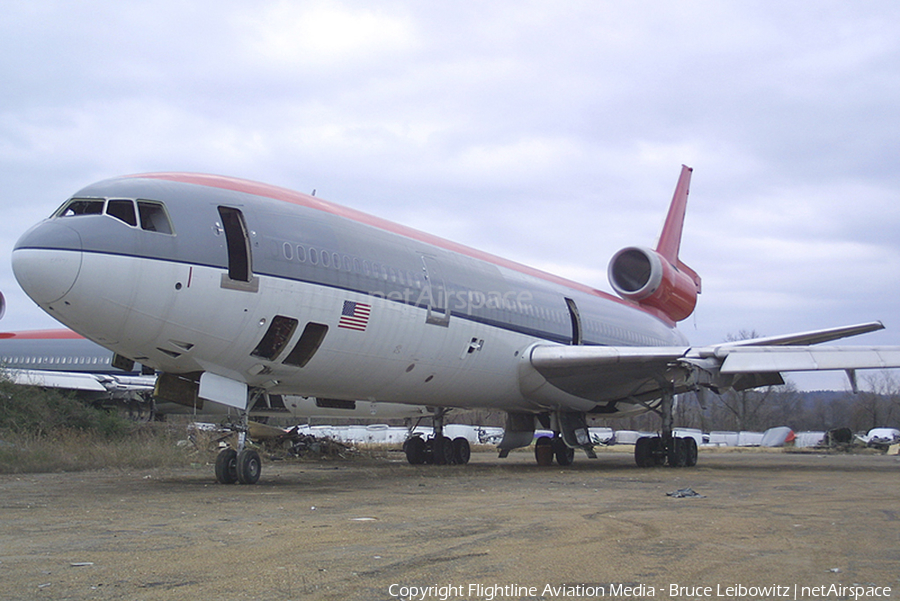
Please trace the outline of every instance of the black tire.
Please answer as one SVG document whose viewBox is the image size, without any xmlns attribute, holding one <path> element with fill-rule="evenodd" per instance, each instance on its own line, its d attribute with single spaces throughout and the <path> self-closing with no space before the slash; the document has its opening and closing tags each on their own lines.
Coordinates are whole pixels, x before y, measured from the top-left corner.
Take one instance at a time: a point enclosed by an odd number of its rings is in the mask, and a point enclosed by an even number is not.
<svg viewBox="0 0 900 601">
<path fill-rule="evenodd" d="M 215 470 L 216 480 L 222 484 L 232 484 L 238 481 L 237 468 L 237 453 L 234 449 L 228 448 L 221 451 L 217 456 L 215 464 Z"/>
<path fill-rule="evenodd" d="M 668 451 L 667 458 L 669 467 L 674 467 L 676 468 L 685 467 L 687 459 L 687 443 L 681 438 L 672 438 L 671 445 Z"/>
<path fill-rule="evenodd" d="M 662 466 L 666 464 L 667 460 L 667 454 L 664 449 L 663 444 L 663 439 L 659 436 L 654 436 L 650 438 L 650 446 L 653 459 L 653 466 Z"/>
<path fill-rule="evenodd" d="M 554 437 L 552 441 L 554 448 L 554 453 L 557 463 L 561 466 L 568 466 L 573 463 L 575 450 L 569 447 L 565 443 L 560 437 Z"/>
<path fill-rule="evenodd" d="M 534 448 L 535 446 L 535 459 L 538 465 L 548 466 L 552 465 L 554 453 L 553 448 L 552 439 L 542 436 L 535 439 Z M 549 456 L 544 454 L 549 452 Z"/>
<path fill-rule="evenodd" d="M 254 484 L 258 482 L 261 474 L 261 460 L 259 455 L 255 450 L 249 449 L 245 449 L 237 455 L 237 473 L 238 481 L 242 484 Z"/>
<path fill-rule="evenodd" d="M 696 466 L 698 459 L 698 446 L 696 440 L 692 437 L 685 437 L 684 439 L 686 451 L 685 464 L 686 467 L 692 467 Z"/>
<path fill-rule="evenodd" d="M 653 446 L 651 437 L 641 437 L 636 441 L 634 453 L 635 461 L 638 467 L 643 468 L 653 467 L 656 463 L 653 456 Z"/>
<path fill-rule="evenodd" d="M 436 436 L 432 439 L 433 463 L 437 465 L 448 465 L 453 463 L 453 448 L 451 439 L 445 436 Z"/>
<path fill-rule="evenodd" d="M 404 443 L 404 449 L 408 463 L 412 465 L 420 465 L 426 463 L 426 441 L 419 436 L 413 436 Z"/>
<path fill-rule="evenodd" d="M 463 437 L 457 437 L 452 442 L 453 463 L 461 465 L 467 464 L 470 460 L 471 452 L 469 441 Z"/>
</svg>

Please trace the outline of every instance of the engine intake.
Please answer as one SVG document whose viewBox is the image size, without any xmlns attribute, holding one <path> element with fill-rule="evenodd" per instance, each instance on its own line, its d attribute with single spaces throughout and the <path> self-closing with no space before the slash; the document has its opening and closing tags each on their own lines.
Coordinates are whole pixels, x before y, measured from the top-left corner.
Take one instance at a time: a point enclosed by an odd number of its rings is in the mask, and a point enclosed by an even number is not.
<svg viewBox="0 0 900 601">
<path fill-rule="evenodd" d="M 608 274 L 611 285 L 621 297 L 635 302 L 643 307 L 656 309 L 675 322 L 685 319 L 694 311 L 699 291 L 699 277 L 691 270 L 681 263 L 676 267 L 654 250 L 641 247 L 628 247 L 615 254 L 609 265 Z"/>
</svg>

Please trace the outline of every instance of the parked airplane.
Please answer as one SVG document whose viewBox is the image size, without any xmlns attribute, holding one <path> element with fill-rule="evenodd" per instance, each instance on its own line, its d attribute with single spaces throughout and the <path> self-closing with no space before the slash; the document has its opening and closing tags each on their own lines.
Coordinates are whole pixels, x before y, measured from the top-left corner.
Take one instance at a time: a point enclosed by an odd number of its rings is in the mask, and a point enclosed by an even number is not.
<svg viewBox="0 0 900 601">
<path fill-rule="evenodd" d="M 692 347 L 674 325 L 693 313 L 701 280 L 678 256 L 692 169 L 683 167 L 656 250 L 632 246 L 615 254 L 608 268 L 611 284 L 620 297 L 310 196 L 255 182 L 202 174 L 158 173 L 114 178 L 85 187 L 17 241 L 12 258 L 15 275 L 26 293 L 51 316 L 120 356 L 160 370 L 155 395 L 176 402 L 196 398 L 244 411 L 259 392 L 430 405 L 443 408 L 484 407 L 508 412 L 500 454 L 531 443 L 536 422 L 556 433 L 549 442 L 559 464 L 571 463 L 575 447 L 593 455 L 586 416 L 626 416 L 653 410 L 663 417 L 660 436 L 641 438 L 634 447 L 637 464 L 693 465 L 697 458 L 696 443 L 673 435 L 673 396 L 703 386 L 717 391 L 782 383 L 783 371 L 900 367 L 900 347 L 808 347 L 884 327 L 879 322 L 705 347 Z M 445 440 L 439 414 L 432 440 L 413 439 L 405 446 L 409 462 L 420 463 L 427 452 L 439 462 L 466 462 L 469 448 Z M 242 444 L 240 452 L 224 451 L 216 462 L 218 481 L 256 483 L 260 473 L 260 457 Z"/>
<path fill-rule="evenodd" d="M 76 391 L 93 402 L 117 404 L 136 411 L 149 411 L 151 406 L 149 396 L 153 389 L 155 378 L 153 370 L 146 370 L 132 362 L 123 364 L 117 361 L 113 352 L 98 345 L 69 330 L 59 329 L 15 332 L 0 332 L 0 368 L 5 376 L 17 384 L 63 389 Z"/>
</svg>

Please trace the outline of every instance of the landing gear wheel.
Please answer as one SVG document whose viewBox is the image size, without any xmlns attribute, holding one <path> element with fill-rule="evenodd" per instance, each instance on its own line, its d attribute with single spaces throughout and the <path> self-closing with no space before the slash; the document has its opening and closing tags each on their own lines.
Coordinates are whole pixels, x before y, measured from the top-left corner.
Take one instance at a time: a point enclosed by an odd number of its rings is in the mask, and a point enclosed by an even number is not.
<svg viewBox="0 0 900 601">
<path fill-rule="evenodd" d="M 664 448 L 662 438 L 658 436 L 651 437 L 651 444 L 650 446 L 653 458 L 653 465 L 658 467 L 666 464 L 667 458 L 667 454 Z"/>
<path fill-rule="evenodd" d="M 453 463 L 453 452 L 452 441 L 447 437 L 440 435 L 433 437 L 432 441 L 433 463 L 437 465 L 447 465 Z"/>
<path fill-rule="evenodd" d="M 696 466 L 698 459 L 698 448 L 696 440 L 692 437 L 685 437 L 683 440 L 685 444 L 686 456 L 685 467 L 692 467 Z"/>
<path fill-rule="evenodd" d="M 215 464 L 215 470 L 216 480 L 222 484 L 232 484 L 238 481 L 237 466 L 237 453 L 234 449 L 226 448 L 220 452 L 217 456 Z"/>
<path fill-rule="evenodd" d="M 668 465 L 671 467 L 684 467 L 687 463 L 687 444 L 683 438 L 673 438 L 669 447 L 667 455 Z"/>
<path fill-rule="evenodd" d="M 453 439 L 451 445 L 454 464 L 464 465 L 468 463 L 470 459 L 471 453 L 469 442 L 465 437 L 458 437 Z"/>
<path fill-rule="evenodd" d="M 635 461 L 638 467 L 645 468 L 652 467 L 656 464 L 653 453 L 653 439 L 650 437 L 641 437 L 636 441 L 634 453 Z"/>
<path fill-rule="evenodd" d="M 558 464 L 561 466 L 567 466 L 573 464 L 575 451 L 573 448 L 568 447 L 562 439 L 563 438 L 555 437 L 552 440 L 554 450 L 554 454 Z"/>
<path fill-rule="evenodd" d="M 421 436 L 413 436 L 405 441 L 403 447 L 408 463 L 412 465 L 420 465 L 426 463 L 427 458 L 426 449 L 426 442 Z"/>
<path fill-rule="evenodd" d="M 258 482 L 261 474 L 261 460 L 259 455 L 255 450 L 249 449 L 245 449 L 237 454 L 237 475 L 238 481 L 242 484 L 254 484 Z"/>
<path fill-rule="evenodd" d="M 548 466 L 552 465 L 554 454 L 552 439 L 543 436 L 535 439 L 534 447 L 535 459 L 538 465 L 543 466 Z"/>
</svg>

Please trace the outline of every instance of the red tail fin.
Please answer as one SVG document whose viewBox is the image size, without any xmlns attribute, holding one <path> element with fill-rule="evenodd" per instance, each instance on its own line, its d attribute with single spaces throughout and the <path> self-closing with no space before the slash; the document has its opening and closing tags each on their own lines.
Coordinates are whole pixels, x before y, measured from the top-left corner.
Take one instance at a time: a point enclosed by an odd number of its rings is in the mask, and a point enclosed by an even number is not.
<svg viewBox="0 0 900 601">
<path fill-rule="evenodd" d="M 656 251 L 674 267 L 689 276 L 696 286 L 697 293 L 701 292 L 701 278 L 695 271 L 680 261 L 679 253 L 687 202 L 688 198 L 692 168 L 683 165 L 682 169 L 664 225 L 662 229 Z"/>
</svg>

